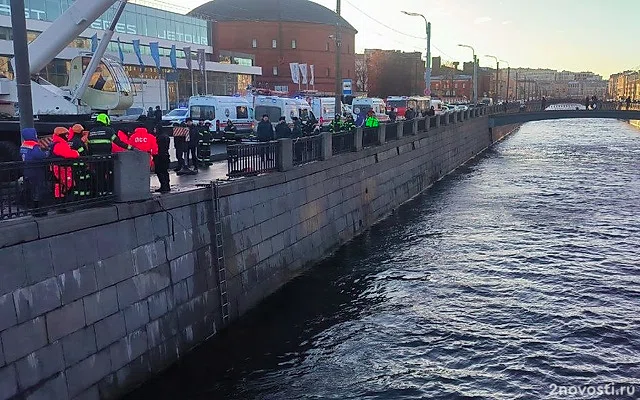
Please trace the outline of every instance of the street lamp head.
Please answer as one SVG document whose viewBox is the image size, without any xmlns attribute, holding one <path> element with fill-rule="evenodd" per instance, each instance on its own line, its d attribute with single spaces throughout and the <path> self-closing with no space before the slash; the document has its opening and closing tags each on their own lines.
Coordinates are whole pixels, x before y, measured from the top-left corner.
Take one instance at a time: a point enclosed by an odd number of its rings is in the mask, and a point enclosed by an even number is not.
<svg viewBox="0 0 640 400">
<path fill-rule="evenodd" d="M 422 14 L 416 13 L 415 12 L 401 11 L 404 14 L 411 16 L 418 16 L 423 17 Z"/>
</svg>

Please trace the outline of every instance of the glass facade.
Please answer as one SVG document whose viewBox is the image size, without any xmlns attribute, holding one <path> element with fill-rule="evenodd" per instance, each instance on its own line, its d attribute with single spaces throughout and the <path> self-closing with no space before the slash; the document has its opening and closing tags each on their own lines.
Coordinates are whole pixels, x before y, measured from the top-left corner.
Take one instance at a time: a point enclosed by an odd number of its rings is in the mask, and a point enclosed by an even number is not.
<svg viewBox="0 0 640 400">
<path fill-rule="evenodd" d="M 116 27 L 116 33 L 124 33 L 168 40 L 172 41 L 202 45 L 209 45 L 207 21 L 179 14 L 131 3 L 127 3 L 124 11 Z M 28 19 L 32 19 L 51 22 L 58 18 L 74 2 L 70 0 L 25 0 L 25 14 Z M 91 25 L 91 28 L 103 30 L 108 28 L 119 4 L 113 6 Z M 0 15 L 10 15 L 10 0 L 0 0 Z"/>
</svg>

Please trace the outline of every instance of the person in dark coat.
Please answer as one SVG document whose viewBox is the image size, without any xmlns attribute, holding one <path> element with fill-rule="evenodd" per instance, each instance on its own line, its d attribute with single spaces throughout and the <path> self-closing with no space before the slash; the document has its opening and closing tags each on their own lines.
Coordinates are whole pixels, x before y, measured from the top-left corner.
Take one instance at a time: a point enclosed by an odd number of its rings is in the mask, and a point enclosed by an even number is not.
<svg viewBox="0 0 640 400">
<path fill-rule="evenodd" d="M 41 206 L 45 199 L 46 185 L 46 166 L 36 164 L 43 164 L 42 161 L 49 157 L 49 153 L 41 148 L 38 142 L 36 129 L 32 128 L 24 128 L 21 133 L 23 142 L 20 151 L 22 161 L 25 163 L 23 175 L 26 191 L 26 199 L 30 208 L 36 209 Z M 33 216 L 41 216 L 46 215 L 46 213 L 38 213 Z"/>
<path fill-rule="evenodd" d="M 275 135 L 276 139 L 280 139 L 289 138 L 291 137 L 291 130 L 288 125 L 284 116 L 280 117 L 279 121 L 275 128 Z"/>
<path fill-rule="evenodd" d="M 155 116 L 153 107 L 149 107 L 146 115 L 148 119 L 155 119 Z"/>
<path fill-rule="evenodd" d="M 299 118 L 294 116 L 293 118 L 292 116 L 293 125 L 292 134 L 292 138 L 298 138 L 303 136 L 304 134 L 302 124 Z"/>
<path fill-rule="evenodd" d="M 160 106 L 156 106 L 154 113 L 154 119 L 156 124 L 162 123 L 162 120 L 163 114 L 161 109 Z"/>
<path fill-rule="evenodd" d="M 410 107 L 406 109 L 405 115 L 405 119 L 407 120 L 411 120 L 415 118 L 415 114 L 414 110 Z"/>
<path fill-rule="evenodd" d="M 170 191 L 170 180 L 168 171 L 170 162 L 169 150 L 170 144 L 170 137 L 160 126 L 160 129 L 156 128 L 155 132 L 158 149 L 158 154 L 153 156 L 153 160 L 156 174 L 160 183 L 160 188 L 155 191 L 161 193 L 166 193 Z"/>
<path fill-rule="evenodd" d="M 272 125 L 267 114 L 264 114 L 261 121 L 258 123 L 257 130 L 257 137 L 258 141 L 263 142 L 267 142 L 274 139 L 274 130 Z"/>
<path fill-rule="evenodd" d="M 389 118 L 392 123 L 396 122 L 397 118 L 397 113 L 395 108 L 391 108 L 391 109 L 388 114 Z"/>
</svg>

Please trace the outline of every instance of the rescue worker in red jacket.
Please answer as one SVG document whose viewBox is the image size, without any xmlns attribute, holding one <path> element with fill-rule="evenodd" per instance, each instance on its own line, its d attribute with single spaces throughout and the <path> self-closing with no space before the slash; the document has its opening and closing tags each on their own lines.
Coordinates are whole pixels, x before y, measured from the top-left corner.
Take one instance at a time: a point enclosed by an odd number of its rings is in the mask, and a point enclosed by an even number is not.
<svg viewBox="0 0 640 400">
<path fill-rule="evenodd" d="M 130 143 L 130 138 L 128 134 L 122 130 L 118 130 L 117 132 L 117 136 L 120 141 L 120 143 L 123 143 L 127 145 L 132 145 L 131 141 Z M 123 148 L 114 142 L 116 141 L 112 142 L 112 152 L 113 154 L 121 152 L 127 151 L 127 148 Z"/>
<path fill-rule="evenodd" d="M 129 138 L 129 144 L 134 148 L 140 151 L 145 152 L 150 154 L 150 166 L 153 167 L 153 156 L 158 155 L 158 146 L 156 138 L 154 135 L 150 134 L 144 125 L 140 125 L 135 129 L 133 133 Z"/>
<path fill-rule="evenodd" d="M 65 198 L 72 190 L 74 186 L 73 170 L 71 166 L 65 163 L 57 164 L 53 163 L 50 168 L 55 178 L 53 190 L 55 198 L 59 200 Z M 50 157 L 68 159 L 77 159 L 81 156 L 77 150 L 72 149 L 68 141 L 68 129 L 63 127 L 58 127 L 54 129 L 50 151 Z"/>
</svg>

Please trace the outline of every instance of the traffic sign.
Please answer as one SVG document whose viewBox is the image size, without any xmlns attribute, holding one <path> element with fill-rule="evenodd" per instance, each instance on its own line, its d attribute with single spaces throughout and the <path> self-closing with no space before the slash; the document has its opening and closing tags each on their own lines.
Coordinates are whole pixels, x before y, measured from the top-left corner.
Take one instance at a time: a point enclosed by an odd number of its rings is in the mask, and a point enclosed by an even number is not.
<svg viewBox="0 0 640 400">
<path fill-rule="evenodd" d="M 350 79 L 343 79 L 342 86 L 343 95 L 351 95 L 352 93 L 352 80 Z"/>
<path fill-rule="evenodd" d="M 427 96 L 431 95 L 431 90 L 428 88 L 427 87 L 424 91 L 424 95 Z"/>
</svg>

